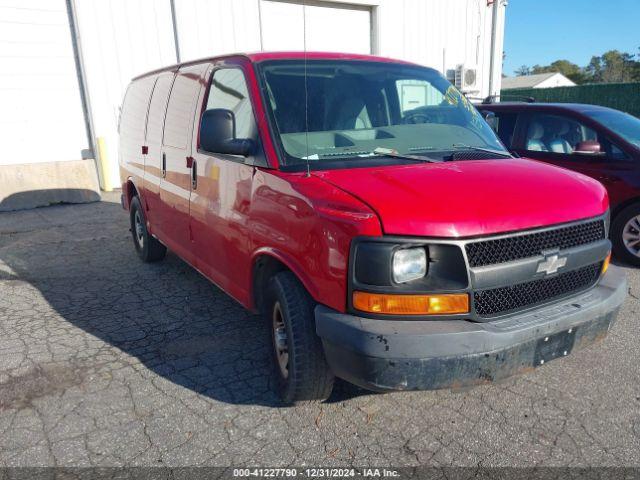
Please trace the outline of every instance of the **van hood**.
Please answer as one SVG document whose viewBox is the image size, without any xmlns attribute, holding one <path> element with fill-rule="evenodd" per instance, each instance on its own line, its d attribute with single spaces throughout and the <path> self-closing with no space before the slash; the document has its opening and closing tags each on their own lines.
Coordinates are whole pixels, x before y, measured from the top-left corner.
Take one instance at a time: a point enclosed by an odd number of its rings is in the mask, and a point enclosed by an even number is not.
<svg viewBox="0 0 640 480">
<path fill-rule="evenodd" d="M 573 221 L 603 214 L 608 208 L 607 192 L 600 183 L 584 175 L 529 159 L 497 159 L 493 160 L 466 161 L 318 171 L 315 175 L 356 197 L 368 205 L 378 214 L 385 234 L 457 238 L 494 234 L 528 229 Z"/>
</svg>

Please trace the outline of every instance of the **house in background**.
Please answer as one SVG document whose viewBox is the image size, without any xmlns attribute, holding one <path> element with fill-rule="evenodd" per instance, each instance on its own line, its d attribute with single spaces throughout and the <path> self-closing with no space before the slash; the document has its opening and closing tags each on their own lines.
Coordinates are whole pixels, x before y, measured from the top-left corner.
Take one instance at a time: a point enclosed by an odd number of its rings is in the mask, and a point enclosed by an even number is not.
<svg viewBox="0 0 640 480">
<path fill-rule="evenodd" d="M 502 90 L 512 89 L 549 88 L 575 86 L 575 83 L 561 73 L 557 72 L 551 72 L 549 73 L 536 74 L 512 77 L 504 77 L 502 80 Z"/>
<path fill-rule="evenodd" d="M 103 189 L 118 187 L 118 123 L 121 101 L 131 78 L 152 69 L 204 57 L 244 51 L 303 50 L 341 51 L 394 57 L 433 67 L 446 75 L 453 70 L 457 86 L 474 97 L 500 93 L 506 0 L 125 0 L 0 0 L 0 133 L 0 211 L 66 201 L 83 201 L 99 198 L 98 179 Z M 102 158 L 96 162 L 97 152 L 102 152 Z"/>
</svg>

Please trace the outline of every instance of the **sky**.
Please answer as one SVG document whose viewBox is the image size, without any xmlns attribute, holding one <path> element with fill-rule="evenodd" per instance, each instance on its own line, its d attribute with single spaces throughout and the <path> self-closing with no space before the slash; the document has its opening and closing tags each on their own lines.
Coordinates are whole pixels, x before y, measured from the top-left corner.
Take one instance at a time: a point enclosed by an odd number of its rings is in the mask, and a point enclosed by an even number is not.
<svg viewBox="0 0 640 480">
<path fill-rule="evenodd" d="M 640 44 L 640 0 L 509 0 L 506 12 L 506 24 L 504 48 L 505 56 L 503 73 L 512 77 L 515 69 L 523 65 L 532 66 L 536 64 L 547 65 L 558 59 L 566 59 L 581 66 L 586 66 L 592 57 L 614 49 L 638 55 Z"/>
</svg>

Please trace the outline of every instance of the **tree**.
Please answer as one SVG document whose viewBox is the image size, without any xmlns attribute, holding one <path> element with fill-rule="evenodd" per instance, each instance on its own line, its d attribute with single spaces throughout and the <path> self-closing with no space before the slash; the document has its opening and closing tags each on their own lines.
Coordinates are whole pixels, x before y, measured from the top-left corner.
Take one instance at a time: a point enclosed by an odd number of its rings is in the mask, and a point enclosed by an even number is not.
<svg viewBox="0 0 640 480">
<path fill-rule="evenodd" d="M 520 76 L 526 76 L 531 74 L 531 70 L 528 66 L 524 65 L 523 65 L 514 71 L 515 75 Z"/>
<path fill-rule="evenodd" d="M 581 67 L 567 60 L 558 60 L 547 66 L 543 66 L 537 65 L 532 68 L 532 73 L 537 74 L 544 73 L 559 72 L 576 83 L 581 84 L 586 82 L 588 78 Z"/>
<path fill-rule="evenodd" d="M 613 83 L 640 82 L 640 46 L 639 54 L 632 54 L 611 49 L 600 56 L 593 56 L 587 66 L 583 68 L 576 64 L 564 59 L 557 60 L 548 65 L 535 65 L 531 68 L 524 65 L 513 71 L 517 75 L 524 75 L 559 72 L 578 84 L 589 83 Z"/>
<path fill-rule="evenodd" d="M 595 83 L 599 83 L 602 82 L 602 72 L 603 68 L 602 61 L 601 57 L 597 56 L 592 56 L 589 65 L 585 69 L 586 74 L 589 76 L 591 81 Z"/>
<path fill-rule="evenodd" d="M 604 53 L 602 56 L 594 56 L 585 70 L 590 77 L 592 82 L 599 83 L 611 83 L 640 81 L 640 62 L 635 60 L 636 55 L 621 52 L 617 50 L 612 50 Z"/>
<path fill-rule="evenodd" d="M 640 46 L 639 49 L 639 53 L 635 56 L 638 60 L 634 62 L 634 64 L 632 67 L 632 77 L 634 82 L 640 82 Z"/>
<path fill-rule="evenodd" d="M 551 66 L 571 80 L 578 84 L 586 83 L 587 77 L 581 67 L 567 60 L 559 60 L 552 63 Z"/>
<path fill-rule="evenodd" d="M 627 58 L 617 50 L 612 50 L 604 53 L 602 56 L 603 69 L 602 76 L 602 81 L 606 83 L 610 83 L 623 82 L 627 73 L 625 71 L 626 67 L 625 63 Z"/>
</svg>

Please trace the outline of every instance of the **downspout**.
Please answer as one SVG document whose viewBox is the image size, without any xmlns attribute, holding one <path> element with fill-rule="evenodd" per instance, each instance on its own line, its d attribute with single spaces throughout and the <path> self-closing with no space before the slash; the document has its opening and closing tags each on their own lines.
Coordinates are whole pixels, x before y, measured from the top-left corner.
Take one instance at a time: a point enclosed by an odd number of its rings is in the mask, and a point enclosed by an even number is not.
<svg viewBox="0 0 640 480">
<path fill-rule="evenodd" d="M 263 27 L 262 17 L 261 0 L 256 0 L 257 2 L 258 13 L 259 19 L 259 23 L 260 43 L 260 51 L 264 51 Z"/>
<path fill-rule="evenodd" d="M 177 20 L 176 9 L 174 0 L 170 0 L 170 6 L 172 23 L 174 40 L 176 60 L 177 63 L 181 63 L 181 59 L 179 43 L 179 37 L 178 33 Z"/>
<path fill-rule="evenodd" d="M 104 189 L 109 187 L 106 183 L 99 164 L 98 151 L 97 146 L 89 93 L 87 84 L 82 51 L 80 32 L 78 26 L 75 0 L 66 0 L 66 4 L 75 64 L 82 108 L 85 121 L 85 127 L 89 149 L 94 161 L 100 186 Z"/>
<path fill-rule="evenodd" d="M 499 9 L 501 0 L 493 0 L 492 9 L 491 41 L 490 56 L 489 90 L 489 96 L 494 95 L 495 87 L 495 78 L 496 56 L 497 32 L 499 13 Z M 495 93 L 499 95 L 499 92 Z"/>
</svg>

